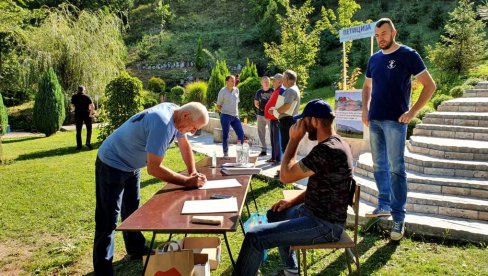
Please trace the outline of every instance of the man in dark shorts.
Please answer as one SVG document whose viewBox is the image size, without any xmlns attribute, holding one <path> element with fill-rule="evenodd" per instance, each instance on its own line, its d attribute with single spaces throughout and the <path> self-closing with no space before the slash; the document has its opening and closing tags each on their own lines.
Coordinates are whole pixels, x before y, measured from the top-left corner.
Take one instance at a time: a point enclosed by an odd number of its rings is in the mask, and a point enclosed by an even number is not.
<svg viewBox="0 0 488 276">
<path fill-rule="evenodd" d="M 85 92 L 85 86 L 80 85 L 76 94 L 72 96 L 71 102 L 75 107 L 75 114 L 76 134 L 77 150 L 82 150 L 82 140 L 81 135 L 83 124 L 84 123 L 86 127 L 87 131 L 86 142 L 86 146 L 90 149 L 92 149 L 91 143 L 92 123 L 92 114 L 95 108 L 93 103 L 91 99 Z"/>
<path fill-rule="evenodd" d="M 273 205 L 267 214 L 269 223 L 252 228 L 246 235 L 236 264 L 234 275 L 256 275 L 266 249 L 278 247 L 284 267 L 284 275 L 298 275 L 297 262 L 294 252 L 290 252 L 290 246 L 297 245 L 306 245 L 338 241 L 342 234 L 347 216 L 347 208 L 355 188 L 352 172 L 353 168 L 352 161 L 353 160 L 349 145 L 338 135 L 332 127 L 334 116 L 331 106 L 322 100 L 312 100 L 306 106 L 302 114 L 294 118 L 301 119 L 290 128 L 290 138 L 282 162 L 280 180 L 285 183 L 290 183 L 304 178 L 309 177 L 307 189 L 295 198 L 288 200 L 281 200 Z M 307 131 L 310 140 L 317 140 L 318 144 L 301 161 L 296 161 L 297 147 Z"/>
</svg>

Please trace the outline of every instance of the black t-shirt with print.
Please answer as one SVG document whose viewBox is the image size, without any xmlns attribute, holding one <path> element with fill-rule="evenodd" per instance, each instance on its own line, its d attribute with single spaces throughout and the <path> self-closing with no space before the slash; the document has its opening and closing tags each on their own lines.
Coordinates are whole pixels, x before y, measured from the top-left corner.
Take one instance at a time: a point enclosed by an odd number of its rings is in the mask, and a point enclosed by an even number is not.
<svg viewBox="0 0 488 276">
<path fill-rule="evenodd" d="M 264 116 L 264 109 L 271 96 L 273 92 L 273 89 L 269 88 L 267 91 L 260 89 L 256 92 L 255 97 L 255 101 L 256 99 L 259 103 L 258 115 Z"/>
<path fill-rule="evenodd" d="M 350 199 L 349 194 L 350 187 L 352 180 L 353 164 L 351 151 L 349 146 L 339 135 L 334 135 L 315 146 L 309 154 L 300 161 L 304 165 L 316 174 L 310 177 L 307 186 L 304 203 L 306 208 L 312 211 L 314 215 L 331 223 L 336 223 L 345 224 L 347 216 L 347 212 L 348 204 Z"/>
</svg>

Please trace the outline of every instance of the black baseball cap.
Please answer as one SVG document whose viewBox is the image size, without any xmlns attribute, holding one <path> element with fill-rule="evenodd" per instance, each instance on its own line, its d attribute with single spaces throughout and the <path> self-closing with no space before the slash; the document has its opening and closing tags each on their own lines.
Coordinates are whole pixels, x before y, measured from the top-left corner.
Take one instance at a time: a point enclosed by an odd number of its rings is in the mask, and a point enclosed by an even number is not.
<svg viewBox="0 0 488 276">
<path fill-rule="evenodd" d="M 327 119 L 334 119 L 335 117 L 332 107 L 326 102 L 320 99 L 315 99 L 308 102 L 303 111 L 302 114 L 300 114 L 293 117 L 297 120 L 306 117 L 311 117 Z"/>
</svg>

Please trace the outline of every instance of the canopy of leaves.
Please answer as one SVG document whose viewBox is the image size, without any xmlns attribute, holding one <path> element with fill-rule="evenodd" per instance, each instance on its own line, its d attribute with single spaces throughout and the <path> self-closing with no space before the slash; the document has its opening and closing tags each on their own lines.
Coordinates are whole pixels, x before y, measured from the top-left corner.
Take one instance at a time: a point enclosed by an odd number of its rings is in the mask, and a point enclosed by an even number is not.
<svg viewBox="0 0 488 276">
<path fill-rule="evenodd" d="M 119 18 L 109 13 L 101 11 L 92 12 L 84 10 L 80 11 L 71 5 L 63 5 L 58 8 L 49 10 L 47 16 L 38 28 L 32 28 L 26 36 L 27 38 L 26 44 L 30 57 L 28 61 L 30 65 L 30 76 L 34 82 L 37 78 L 37 72 L 52 66 L 59 77 L 61 85 L 67 93 L 75 90 L 78 85 L 82 84 L 86 86 L 88 94 L 102 94 L 108 82 L 114 78 L 125 65 L 125 60 L 127 53 L 121 34 L 122 25 Z M 76 16 L 73 11 L 76 10 Z"/>
<path fill-rule="evenodd" d="M 486 47 L 487 43 L 485 37 L 485 23 L 477 18 L 477 14 L 474 10 L 472 2 L 467 0 L 460 0 L 457 7 L 449 14 L 450 18 L 445 26 L 445 35 L 441 35 L 440 42 L 433 47 L 429 46 L 427 49 L 429 53 L 428 57 L 433 64 L 442 70 L 463 74 L 480 63 L 486 54 Z"/>
<path fill-rule="evenodd" d="M 105 95 L 107 98 L 102 108 L 102 112 L 101 116 L 102 126 L 99 136 L 99 140 L 104 140 L 116 129 L 132 116 L 137 113 L 143 110 L 143 104 L 142 91 L 143 93 L 142 83 L 138 78 L 130 76 L 127 72 L 123 71 L 120 76 L 111 81 L 107 86 L 105 91 Z"/>
</svg>

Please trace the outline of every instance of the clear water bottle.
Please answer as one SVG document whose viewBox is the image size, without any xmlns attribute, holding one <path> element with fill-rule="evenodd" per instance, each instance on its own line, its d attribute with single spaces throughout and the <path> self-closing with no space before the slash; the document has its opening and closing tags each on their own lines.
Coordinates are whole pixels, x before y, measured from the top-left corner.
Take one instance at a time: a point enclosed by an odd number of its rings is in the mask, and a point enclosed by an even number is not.
<svg viewBox="0 0 488 276">
<path fill-rule="evenodd" d="M 249 161 L 250 147 L 247 140 L 245 140 L 243 144 L 242 151 L 242 164 L 246 164 L 250 162 Z"/>
<path fill-rule="evenodd" d="M 242 164 L 242 160 L 243 146 L 240 142 L 240 140 L 237 141 L 236 150 L 236 163 Z"/>
<path fill-rule="evenodd" d="M 212 168 L 216 168 L 217 166 L 217 161 L 216 152 L 214 149 L 212 157 Z"/>
</svg>

